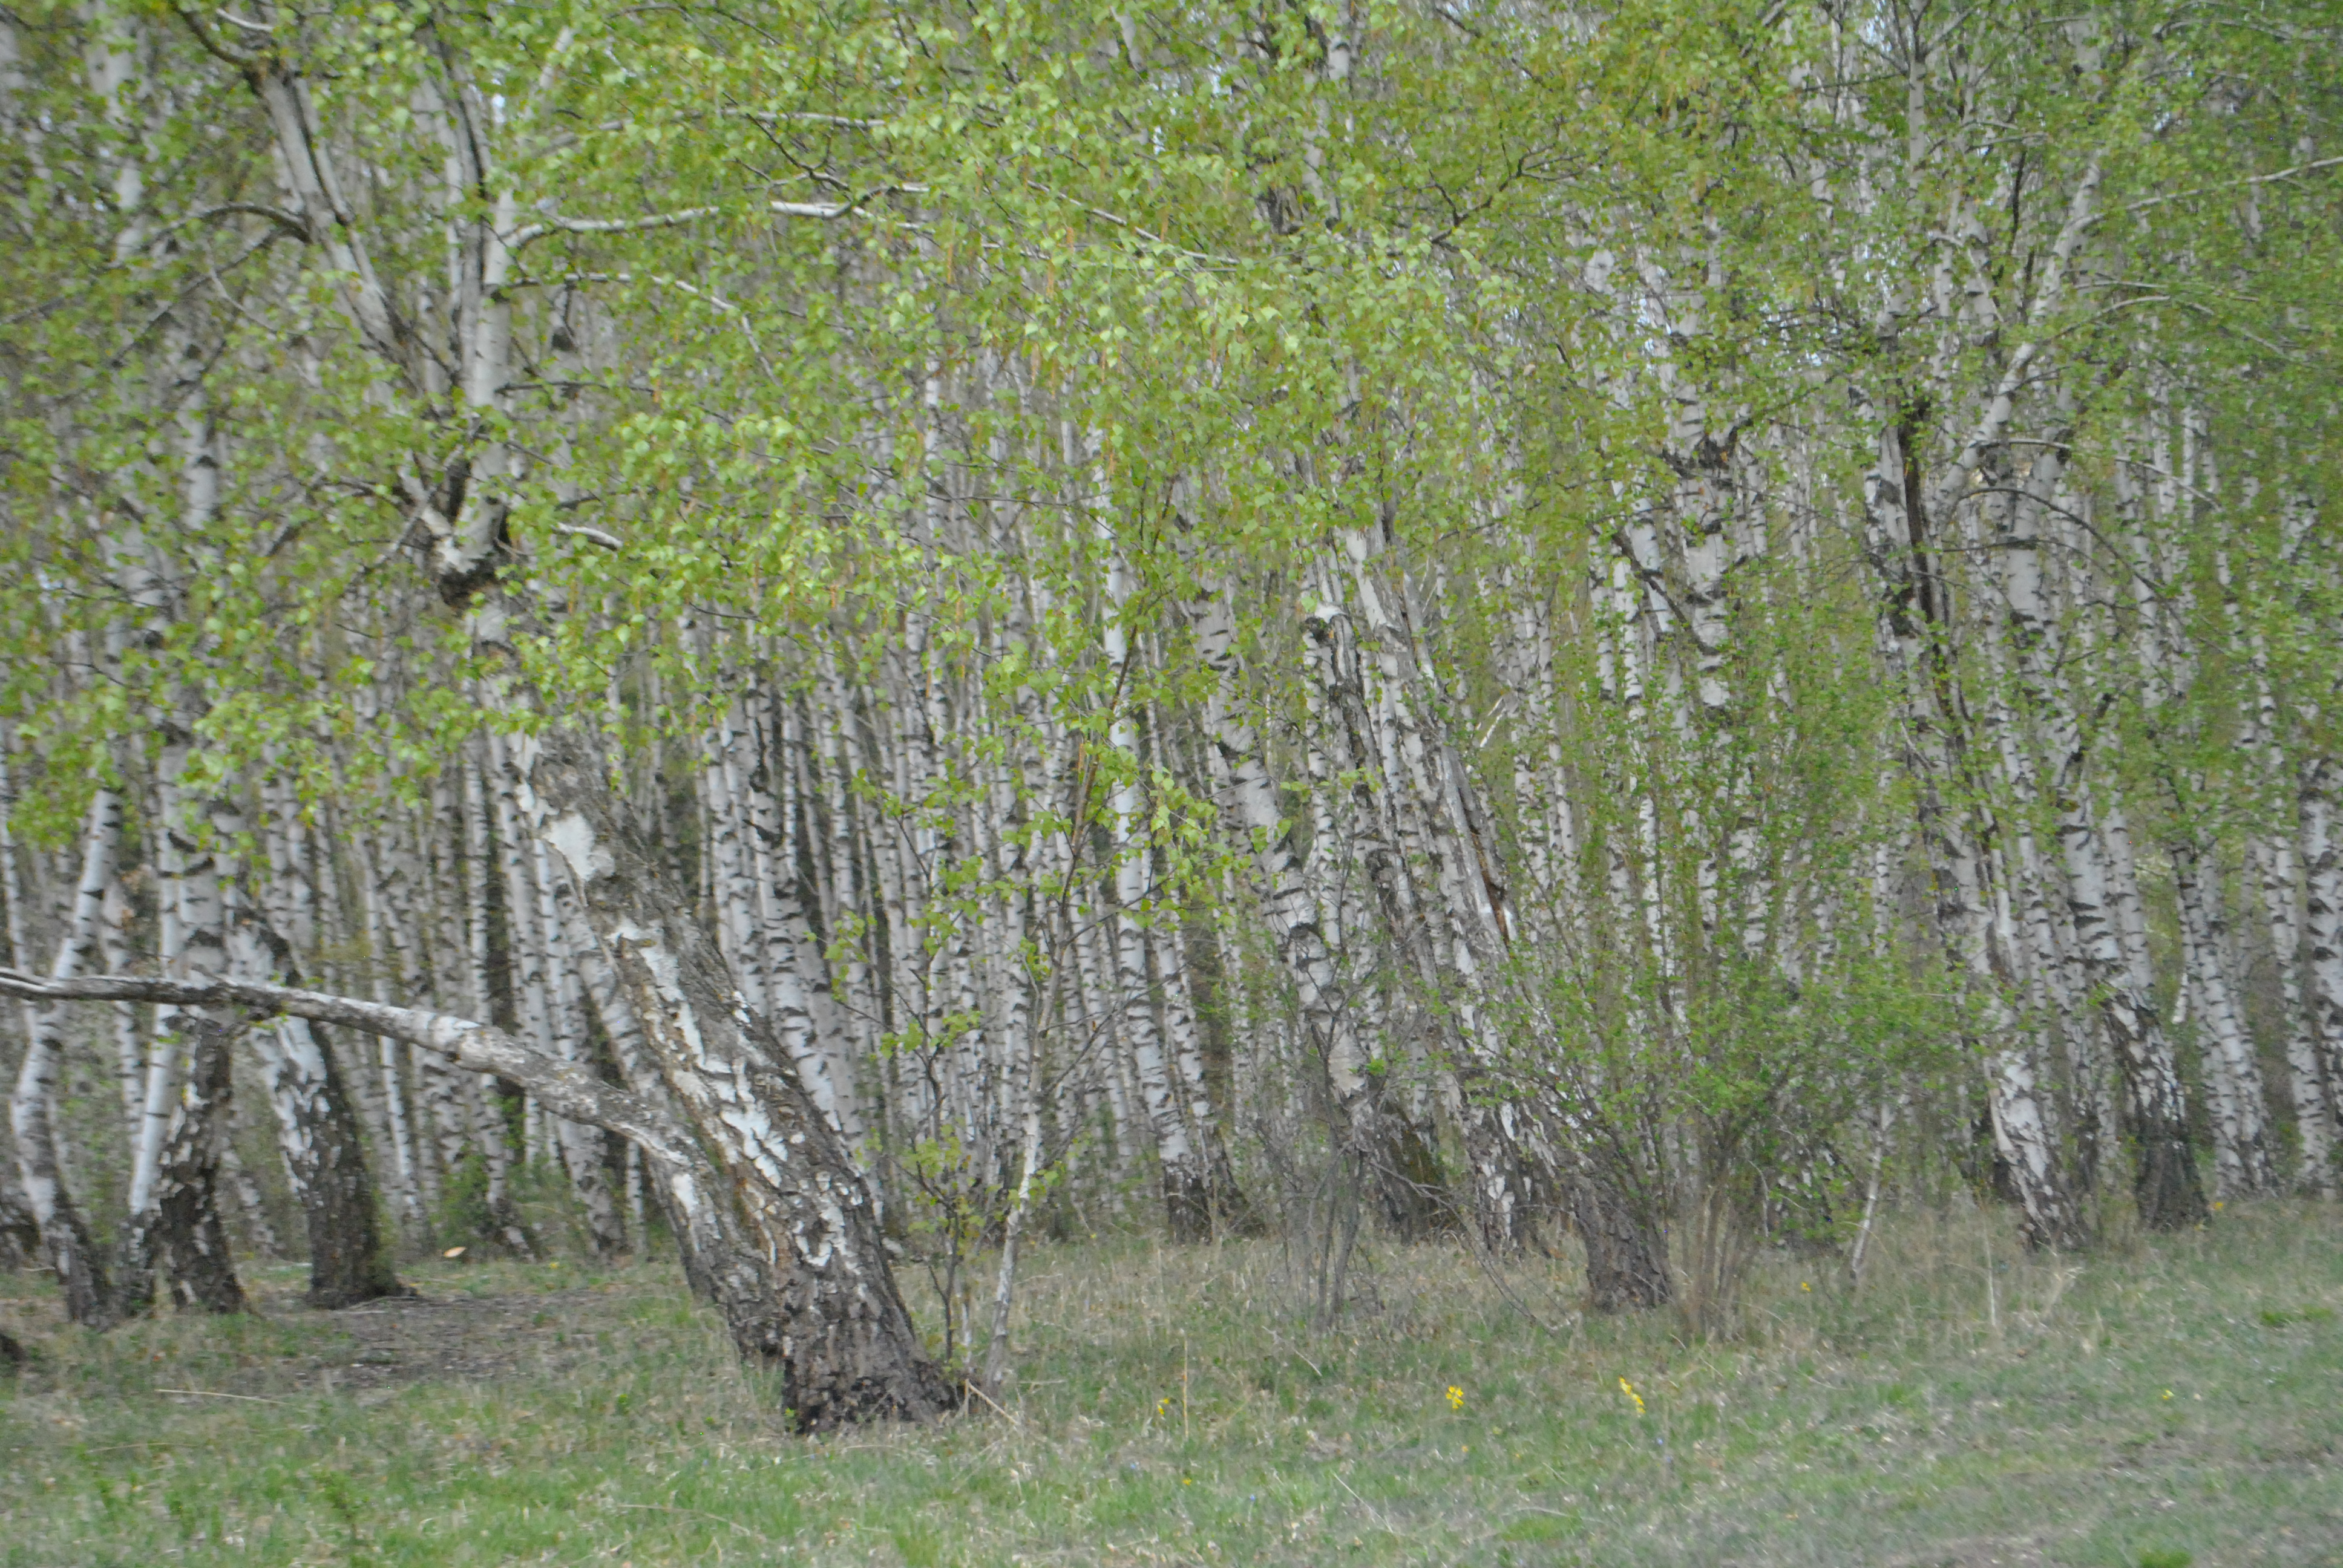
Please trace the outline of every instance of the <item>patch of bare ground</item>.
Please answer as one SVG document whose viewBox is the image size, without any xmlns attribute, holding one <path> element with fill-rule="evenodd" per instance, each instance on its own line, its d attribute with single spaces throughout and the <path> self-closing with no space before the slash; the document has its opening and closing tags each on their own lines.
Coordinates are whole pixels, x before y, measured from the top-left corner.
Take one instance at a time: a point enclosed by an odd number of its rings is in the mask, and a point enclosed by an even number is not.
<svg viewBox="0 0 2343 1568">
<path fill-rule="evenodd" d="M 288 1372 L 297 1385 L 364 1398 L 367 1393 L 418 1382 L 483 1382 L 566 1372 L 594 1354 L 594 1340 L 586 1323 L 604 1306 L 590 1289 L 536 1293 L 419 1293 L 326 1312 L 311 1312 L 293 1291 L 260 1302 L 261 1313 L 327 1322 L 349 1342 L 346 1348 L 321 1350 L 271 1368 L 255 1369 L 255 1380 L 281 1388 Z"/>
<path fill-rule="evenodd" d="M 340 1394 L 367 1404 L 400 1387 L 423 1382 L 478 1385 L 565 1374 L 597 1354 L 598 1329 L 605 1340 L 614 1316 L 607 1285 L 548 1290 L 481 1288 L 455 1275 L 439 1278 L 412 1294 L 327 1312 L 307 1307 L 298 1278 L 249 1282 L 249 1302 L 232 1358 L 211 1358 L 203 1388 L 156 1388 L 157 1396 L 178 1402 L 215 1399 L 275 1400 L 299 1393 Z M 0 1317 L 33 1345 L 65 1347 L 57 1342 L 75 1334 L 53 1292 L 0 1298 Z M 174 1341 L 202 1331 L 203 1319 L 164 1307 L 151 1319 L 147 1332 Z M 36 1362 L 29 1382 L 42 1382 Z"/>
</svg>

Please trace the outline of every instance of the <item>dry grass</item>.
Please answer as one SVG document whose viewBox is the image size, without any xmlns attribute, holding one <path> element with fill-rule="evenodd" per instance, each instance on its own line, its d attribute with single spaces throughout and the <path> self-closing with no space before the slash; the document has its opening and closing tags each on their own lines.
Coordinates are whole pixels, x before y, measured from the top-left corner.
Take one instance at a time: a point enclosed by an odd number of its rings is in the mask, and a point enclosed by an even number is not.
<svg viewBox="0 0 2343 1568">
<path fill-rule="evenodd" d="M 1360 1301 L 1334 1333 L 1312 1333 L 1273 1243 L 1173 1249 L 1128 1238 L 1040 1251 L 1027 1280 L 1012 1414 L 814 1441 L 791 1437 L 663 1265 L 609 1271 L 511 1265 L 419 1270 L 428 1303 L 363 1314 L 310 1314 L 292 1305 L 295 1275 L 266 1276 L 266 1315 L 233 1323 L 164 1317 L 97 1340 L 60 1326 L 44 1287 L 17 1275 L 0 1319 L 35 1349 L 36 1364 L 0 1398 L 0 1563 L 1270 1563 L 2105 1564 L 2343 1563 L 2343 1218 L 2332 1207 L 2275 1204 L 2225 1213 L 2212 1230 L 2163 1241 L 2119 1241 L 2089 1260 L 2026 1258 L 1992 1215 L 1906 1215 L 1886 1232 L 1863 1292 L 1848 1293 L 1827 1261 L 1768 1255 L 1749 1288 L 1741 1340 L 1686 1347 L 1668 1317 L 1588 1321 L 1573 1311 L 1574 1270 L 1537 1259 L 1493 1274 L 1449 1248 L 1370 1249 Z"/>
</svg>

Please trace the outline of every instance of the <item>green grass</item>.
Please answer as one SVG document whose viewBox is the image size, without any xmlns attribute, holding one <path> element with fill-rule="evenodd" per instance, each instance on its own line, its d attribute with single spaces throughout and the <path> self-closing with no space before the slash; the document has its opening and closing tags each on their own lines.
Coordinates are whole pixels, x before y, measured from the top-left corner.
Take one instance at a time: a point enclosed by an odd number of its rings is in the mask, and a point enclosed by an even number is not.
<svg viewBox="0 0 2343 1568">
<path fill-rule="evenodd" d="M 1366 1301 L 1332 1335 L 1308 1332 L 1270 1243 L 1176 1250 L 1128 1240 L 1040 1251 L 1026 1279 L 1014 1414 L 809 1440 L 791 1436 L 667 1267 L 425 1266 L 411 1274 L 427 1294 L 507 1313 L 475 1336 L 492 1353 L 462 1368 L 369 1347 L 365 1321 L 292 1309 L 298 1271 L 257 1272 L 270 1315 L 229 1322 L 166 1316 L 96 1338 L 60 1326 L 44 1284 L 0 1276 L 0 1318 L 35 1350 L 35 1364 L 0 1395 L 0 1564 L 888 1563 L 2089 1564 L 2123 1568 L 2343 1563 L 2343 1215 L 2329 1206 L 2273 1204 L 2227 1211 L 2210 1230 L 2073 1260 L 2026 1259 L 1982 1216 L 1906 1217 L 1887 1232 L 1863 1292 L 1846 1292 L 1830 1262 L 1774 1255 L 1762 1263 L 1739 1342 L 1684 1346 L 1670 1317 L 1582 1321 L 1568 1310 L 1574 1270 L 1538 1260 L 1493 1277 L 1449 1248 L 1376 1251 Z"/>
</svg>

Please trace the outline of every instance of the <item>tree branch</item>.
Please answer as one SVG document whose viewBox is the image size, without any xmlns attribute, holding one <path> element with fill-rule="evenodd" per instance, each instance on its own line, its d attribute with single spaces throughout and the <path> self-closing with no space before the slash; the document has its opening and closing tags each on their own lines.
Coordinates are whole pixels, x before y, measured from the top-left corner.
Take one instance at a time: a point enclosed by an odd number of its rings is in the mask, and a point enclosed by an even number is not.
<svg viewBox="0 0 2343 1568">
<path fill-rule="evenodd" d="M 2300 175 L 2343 165 L 2343 155 L 2316 160 L 2266 174 L 2189 190 L 2150 196 L 2131 202 L 2117 210 L 2127 213 L 2192 197 L 2279 181 Z"/>
<path fill-rule="evenodd" d="M 600 1081 L 580 1065 L 548 1058 L 497 1028 L 448 1015 L 256 982 L 218 980 L 186 981 L 116 974 L 51 979 L 0 968 L 0 994 L 35 1002 L 81 1000 L 146 1001 L 183 1006 L 243 1007 L 268 1015 L 286 1014 L 357 1029 L 435 1051 L 468 1070 L 493 1074 L 520 1084 L 558 1115 L 630 1139 L 647 1154 L 681 1169 L 703 1169 L 709 1161 L 666 1117 L 630 1093 Z"/>
<path fill-rule="evenodd" d="M 551 233 L 590 234 L 622 233 L 678 226 L 722 213 L 721 207 L 701 206 L 632 219 L 598 220 L 554 216 L 517 230 L 508 246 L 515 252 Z"/>
</svg>

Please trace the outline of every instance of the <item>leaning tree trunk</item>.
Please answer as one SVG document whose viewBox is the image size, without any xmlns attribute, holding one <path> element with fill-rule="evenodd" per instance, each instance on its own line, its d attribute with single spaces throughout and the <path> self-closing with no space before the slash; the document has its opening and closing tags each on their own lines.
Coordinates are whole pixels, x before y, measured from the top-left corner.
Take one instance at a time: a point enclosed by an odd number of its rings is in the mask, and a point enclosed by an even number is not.
<svg viewBox="0 0 2343 1568">
<path fill-rule="evenodd" d="M 374 1184 L 366 1163 L 357 1118 L 320 1028 L 297 1015 L 254 1029 L 251 1036 L 266 1082 L 287 1169 L 304 1214 L 311 1262 L 307 1301 L 313 1308 L 337 1309 L 408 1292 L 397 1278 L 379 1225 Z M 257 982 L 297 981 L 288 949 L 261 922 L 247 918 L 229 931 L 231 974 Z"/>
<path fill-rule="evenodd" d="M 541 739 L 511 741 L 531 816 L 577 881 L 585 919 L 611 963 L 651 1060 L 720 1168 L 754 1252 L 702 1263 L 769 1270 L 771 1292 L 764 1301 L 722 1300 L 739 1349 L 779 1368 L 787 1403 L 800 1428 L 818 1431 L 871 1417 L 929 1419 L 955 1402 L 940 1370 L 928 1360 L 891 1277 L 869 1189 L 765 1019 L 749 1009 L 713 940 L 690 915 L 691 902 L 650 849 L 629 812 L 611 793 L 602 759 L 577 735 L 558 729 Z"/>
<path fill-rule="evenodd" d="M 496 1074 L 520 1085 L 553 1112 L 628 1139 L 662 1171 L 691 1229 L 683 1241 L 695 1283 L 716 1300 L 745 1355 L 784 1372 L 786 1401 L 800 1429 L 820 1430 L 853 1418 L 934 1415 L 953 1402 L 941 1372 L 920 1355 L 862 1199 L 839 1178 L 844 1153 L 799 1086 L 769 1074 L 770 1041 L 756 1042 L 726 1059 L 714 1053 L 750 1022 L 702 1031 L 689 996 L 703 993 L 706 940 L 676 951 L 637 925 L 616 934 L 613 993 L 621 1010 L 640 994 L 664 999 L 668 1019 L 644 1030 L 622 1024 L 657 1076 L 650 1095 L 631 1094 L 488 1025 L 437 1013 L 242 980 L 185 980 L 109 975 L 52 980 L 0 969 L 0 993 L 50 1006 L 66 1000 L 145 1000 L 207 1008 L 245 1007 L 308 1023 L 341 1025 L 436 1051 L 468 1070 Z M 610 853 L 575 813 L 555 824 L 563 839 L 597 865 Z M 717 1079 L 679 1092 L 669 1078 L 679 1044 Z"/>
</svg>

